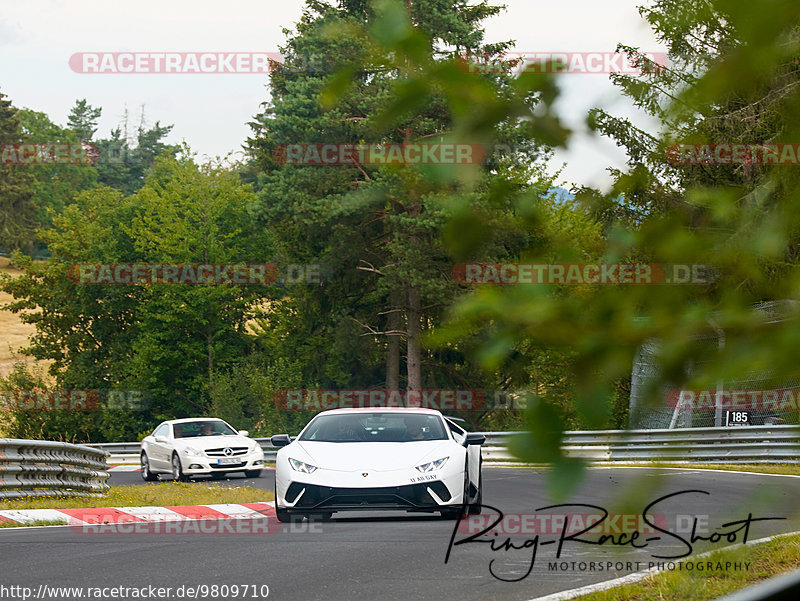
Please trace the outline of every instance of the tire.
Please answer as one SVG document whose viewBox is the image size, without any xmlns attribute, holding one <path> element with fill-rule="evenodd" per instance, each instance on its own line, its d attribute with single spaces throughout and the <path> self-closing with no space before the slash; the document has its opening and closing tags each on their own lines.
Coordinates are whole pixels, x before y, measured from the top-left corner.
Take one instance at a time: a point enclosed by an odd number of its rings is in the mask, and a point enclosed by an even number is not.
<svg viewBox="0 0 800 601">
<path fill-rule="evenodd" d="M 288 523 L 294 521 L 292 517 L 287 510 L 279 508 L 276 506 L 275 510 L 276 512 L 276 516 L 279 522 L 284 523 Z"/>
<path fill-rule="evenodd" d="M 158 480 L 157 474 L 152 473 L 149 467 L 149 461 L 145 452 L 141 451 L 140 460 L 141 469 L 140 474 L 143 480 L 150 482 Z"/>
<path fill-rule="evenodd" d="M 481 513 L 482 509 L 482 494 L 483 490 L 482 475 L 482 469 L 479 473 L 478 494 L 476 498 L 475 502 L 470 504 L 468 510 L 468 515 L 477 515 Z"/>
<path fill-rule="evenodd" d="M 332 520 L 332 512 L 318 512 L 312 513 L 304 514 L 304 517 L 310 522 L 315 521 L 319 521 L 326 522 Z"/>
<path fill-rule="evenodd" d="M 289 512 L 288 510 L 279 508 L 276 506 L 275 510 L 278 521 L 282 523 L 291 523 L 295 524 L 299 523 L 303 521 L 304 517 L 308 517 L 306 514 Z"/>
<path fill-rule="evenodd" d="M 261 477 L 262 473 L 262 470 L 258 469 L 259 470 L 245 470 L 244 475 L 248 478 L 257 478 Z"/>
<path fill-rule="evenodd" d="M 482 507 L 482 470 L 479 477 L 478 492 L 476 500 L 466 506 L 466 515 L 480 514 Z M 464 508 L 463 505 L 458 507 L 449 507 L 441 510 L 441 515 L 444 520 L 455 520 L 459 518 Z M 469 486 L 469 476 L 468 465 L 465 465 L 464 480 L 464 486 L 463 499 L 465 503 L 468 498 Z"/>
<path fill-rule="evenodd" d="M 284 523 L 288 523 L 294 521 L 292 516 L 290 514 L 286 509 L 279 508 L 277 502 L 277 483 L 274 489 L 274 499 L 276 516 L 279 522 Z"/>
<path fill-rule="evenodd" d="M 177 482 L 184 482 L 188 481 L 188 477 L 184 473 L 182 469 L 182 465 L 180 460 L 177 454 L 173 452 L 172 461 L 172 472 L 173 480 Z"/>
<path fill-rule="evenodd" d="M 450 507 L 440 510 L 441 514 L 441 518 L 444 520 L 456 520 L 461 516 L 462 508 L 461 506 L 457 507 Z"/>
</svg>

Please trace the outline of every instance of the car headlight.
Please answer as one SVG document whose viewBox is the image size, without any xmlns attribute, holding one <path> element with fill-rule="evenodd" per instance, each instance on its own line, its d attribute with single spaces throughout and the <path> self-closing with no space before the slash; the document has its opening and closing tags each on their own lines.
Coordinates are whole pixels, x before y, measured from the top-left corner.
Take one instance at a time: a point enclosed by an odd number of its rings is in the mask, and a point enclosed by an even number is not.
<svg viewBox="0 0 800 601">
<path fill-rule="evenodd" d="M 416 466 L 416 470 L 423 473 L 434 472 L 441 468 L 446 462 L 450 458 L 448 456 L 429 462 Z"/>
<path fill-rule="evenodd" d="M 183 449 L 185 454 L 192 456 L 203 456 L 203 451 L 192 447 L 186 447 Z"/>
<path fill-rule="evenodd" d="M 255 443 L 252 449 L 251 448 L 251 452 L 258 452 L 262 451 L 262 449 L 258 443 Z"/>
<path fill-rule="evenodd" d="M 289 458 L 289 462 L 291 467 L 296 471 L 309 474 L 312 473 L 318 469 L 317 467 L 307 463 L 291 458 Z"/>
</svg>

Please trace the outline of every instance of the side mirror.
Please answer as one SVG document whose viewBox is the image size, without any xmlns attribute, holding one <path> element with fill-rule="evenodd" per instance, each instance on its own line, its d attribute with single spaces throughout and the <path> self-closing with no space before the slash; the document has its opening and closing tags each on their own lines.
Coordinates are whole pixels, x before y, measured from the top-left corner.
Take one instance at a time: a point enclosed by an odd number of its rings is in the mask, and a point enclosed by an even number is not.
<svg viewBox="0 0 800 601">
<path fill-rule="evenodd" d="M 239 430 L 238 433 L 238 435 L 246 437 L 249 436 L 249 431 L 247 430 Z"/>
<path fill-rule="evenodd" d="M 465 445 L 481 445 L 485 443 L 486 439 L 485 435 L 478 433 L 468 433 L 465 440 Z"/>
<path fill-rule="evenodd" d="M 159 435 L 154 437 L 155 442 L 161 443 L 165 443 L 169 441 L 168 440 L 166 437 L 162 436 Z"/>
<path fill-rule="evenodd" d="M 291 441 L 290 437 L 286 434 L 282 434 L 278 435 L 271 436 L 271 444 L 275 447 L 283 447 L 289 445 Z"/>
</svg>

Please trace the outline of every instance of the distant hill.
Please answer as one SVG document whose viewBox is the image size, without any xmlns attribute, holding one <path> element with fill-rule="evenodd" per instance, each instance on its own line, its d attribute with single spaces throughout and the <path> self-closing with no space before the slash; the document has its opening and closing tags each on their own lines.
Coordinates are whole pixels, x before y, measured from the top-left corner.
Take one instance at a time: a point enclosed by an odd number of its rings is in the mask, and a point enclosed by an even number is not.
<svg viewBox="0 0 800 601">
<path fill-rule="evenodd" d="M 555 199 L 557 203 L 563 203 L 574 199 L 575 195 L 571 193 L 567 190 L 561 187 L 554 187 L 549 190 L 549 196 Z"/>
</svg>

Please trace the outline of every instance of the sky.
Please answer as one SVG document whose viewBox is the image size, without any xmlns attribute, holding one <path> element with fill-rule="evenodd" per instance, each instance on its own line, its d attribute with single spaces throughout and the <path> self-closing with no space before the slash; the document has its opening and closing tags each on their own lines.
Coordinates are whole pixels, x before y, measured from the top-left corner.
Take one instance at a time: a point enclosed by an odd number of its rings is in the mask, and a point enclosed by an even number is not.
<svg viewBox="0 0 800 601">
<path fill-rule="evenodd" d="M 241 150 L 241 145 L 251 132 L 247 124 L 268 98 L 267 78 L 262 74 L 226 73 L 205 74 L 79 73 L 70 68 L 70 57 L 77 53 L 116 52 L 276 52 L 285 40 L 284 29 L 292 29 L 302 14 L 304 0 L 139 0 L 131 3 L 91 0 L 0 0 L 0 89 L 15 105 L 47 113 L 54 122 L 64 125 L 76 99 L 81 98 L 103 109 L 97 136 L 104 137 L 121 124 L 127 109 L 132 132 L 138 124 L 143 106 L 145 123 L 174 124 L 168 143 L 186 142 L 202 157 L 214 157 Z M 506 10 L 485 23 L 486 41 L 515 40 L 514 50 L 521 52 L 613 52 L 617 42 L 639 47 L 644 51 L 663 52 L 636 7 L 648 0 L 505 0 Z M 562 95 L 555 108 L 568 125 L 576 131 L 567 150 L 558 150 L 550 170 L 563 168 L 559 182 L 607 188 L 610 182 L 606 167 L 624 168 L 624 153 L 609 140 L 587 134 L 584 123 L 587 109 L 598 106 L 650 129 L 654 126 L 631 106 L 608 81 L 608 75 L 570 73 L 558 77 Z"/>
</svg>

